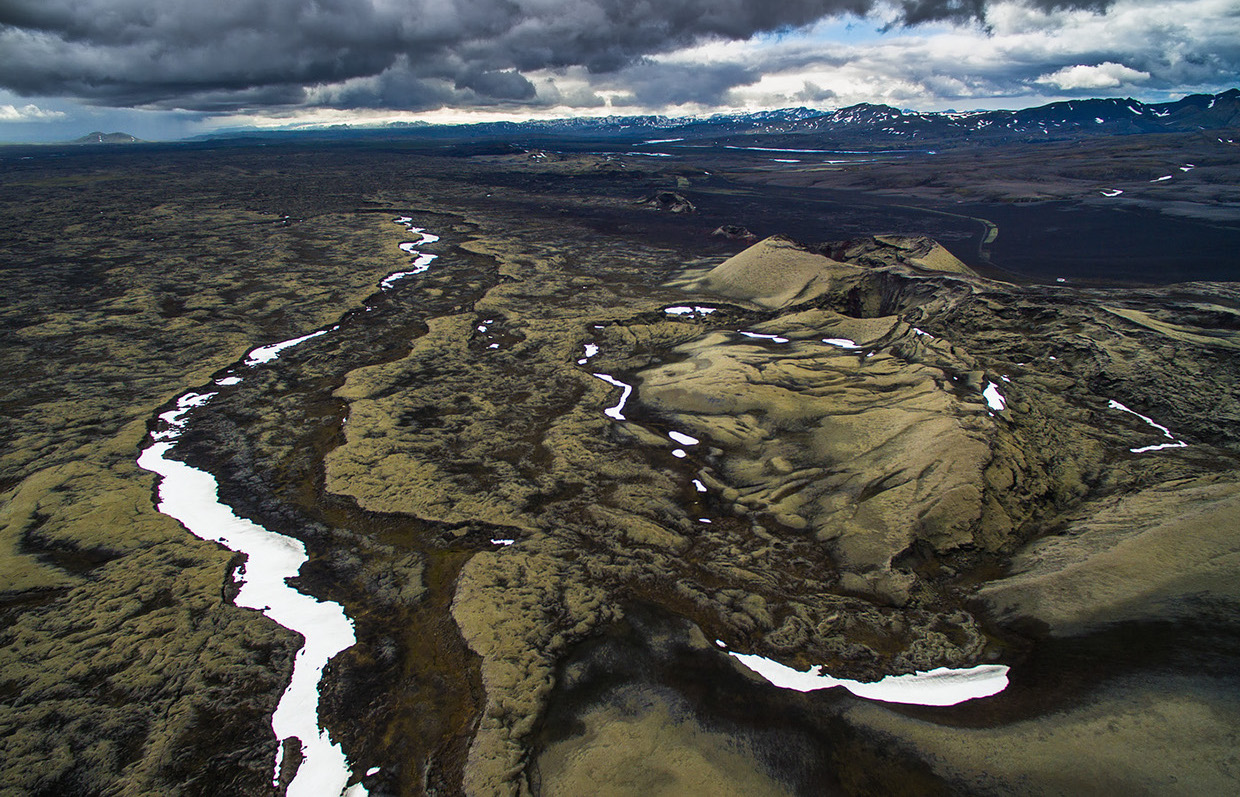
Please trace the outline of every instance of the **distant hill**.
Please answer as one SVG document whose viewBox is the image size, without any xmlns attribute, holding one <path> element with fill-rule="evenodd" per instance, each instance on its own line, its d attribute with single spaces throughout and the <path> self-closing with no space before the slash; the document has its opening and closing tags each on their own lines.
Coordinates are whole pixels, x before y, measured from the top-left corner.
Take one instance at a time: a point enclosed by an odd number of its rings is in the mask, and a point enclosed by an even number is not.
<svg viewBox="0 0 1240 797">
<path fill-rule="evenodd" d="M 140 143 L 141 140 L 127 133 L 119 132 L 104 133 L 99 131 L 93 131 L 85 136 L 68 142 L 72 144 L 115 144 Z"/>
<path fill-rule="evenodd" d="M 380 128 L 339 126 L 301 131 L 232 131 L 203 138 L 250 138 L 296 140 L 413 140 L 451 142 L 468 139 L 477 146 L 504 144 L 519 148 L 554 139 L 623 145 L 646 144 L 654 146 L 699 142 L 738 147 L 759 146 L 819 148 L 937 146 L 971 143 L 1037 142 L 1104 136 L 1223 130 L 1240 128 L 1240 90 L 1233 89 L 1216 95 L 1191 95 L 1174 102 L 1147 104 L 1131 99 L 1090 99 L 1059 102 L 1029 109 L 955 112 L 918 112 L 865 103 L 831 111 L 797 108 L 771 111 L 680 117 L 654 115 L 499 122 L 468 125 L 392 125 Z"/>
</svg>

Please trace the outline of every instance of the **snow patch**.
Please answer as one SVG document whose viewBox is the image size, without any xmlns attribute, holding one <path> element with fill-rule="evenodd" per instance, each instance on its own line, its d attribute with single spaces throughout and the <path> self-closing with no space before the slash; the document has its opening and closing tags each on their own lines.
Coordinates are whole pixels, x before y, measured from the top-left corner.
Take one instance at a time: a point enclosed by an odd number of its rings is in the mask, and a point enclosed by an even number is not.
<svg viewBox="0 0 1240 797">
<path fill-rule="evenodd" d="M 859 697 L 887 702 L 921 705 L 948 706 L 969 700 L 995 695 L 1007 687 L 1009 667 L 1002 665 L 982 665 L 965 669 L 938 668 L 930 671 L 898 676 L 888 676 L 875 683 L 866 683 L 845 679 L 838 679 L 812 669 L 807 672 L 799 671 L 773 660 L 756 655 L 728 652 L 731 656 L 778 687 L 805 692 L 841 686 Z"/>
<path fill-rule="evenodd" d="M 664 309 L 664 313 L 668 315 L 689 315 L 693 316 L 700 315 L 708 315 L 717 311 L 719 308 L 703 306 L 672 306 Z"/>
<path fill-rule="evenodd" d="M 633 390 L 633 386 L 623 382 L 607 374 L 595 373 L 593 376 L 610 384 L 619 387 L 623 389 L 622 395 L 618 403 L 613 407 L 604 410 L 604 414 L 615 420 L 622 421 L 626 420 L 623 414 L 623 409 Z"/>
<path fill-rule="evenodd" d="M 577 360 L 577 365 L 584 365 L 592 358 L 598 354 L 600 350 L 599 346 L 595 344 L 585 344 L 584 351 L 584 356 Z"/>
<path fill-rule="evenodd" d="M 278 358 L 279 354 L 283 351 L 306 341 L 324 335 L 329 331 L 333 331 L 336 327 L 331 330 L 321 330 L 296 338 L 256 348 L 250 351 L 244 365 L 251 367 L 273 361 Z"/>
<path fill-rule="evenodd" d="M 738 334 L 753 339 L 757 339 L 768 340 L 774 343 L 783 344 L 789 342 L 789 339 L 777 335 L 744 331 L 739 331 Z"/>
<path fill-rule="evenodd" d="M 1004 410 L 1006 405 L 1006 399 L 999 393 L 998 386 L 993 382 L 988 382 L 987 386 L 983 392 L 983 395 L 989 408 L 993 410 L 1000 411 Z"/>
</svg>

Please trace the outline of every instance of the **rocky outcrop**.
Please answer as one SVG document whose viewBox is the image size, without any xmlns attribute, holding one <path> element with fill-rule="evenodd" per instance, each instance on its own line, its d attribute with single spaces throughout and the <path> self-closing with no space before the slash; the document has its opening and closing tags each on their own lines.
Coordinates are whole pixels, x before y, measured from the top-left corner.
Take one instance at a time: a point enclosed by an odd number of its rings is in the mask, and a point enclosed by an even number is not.
<svg viewBox="0 0 1240 797">
<path fill-rule="evenodd" d="M 926 272 L 938 272 L 980 276 L 939 243 L 925 236 L 906 236 L 889 234 L 863 237 L 846 241 L 820 244 L 813 250 L 833 259 L 870 266 L 905 265 Z"/>
<path fill-rule="evenodd" d="M 637 202 L 636 204 L 671 213 L 692 213 L 695 209 L 693 203 L 679 193 L 667 191 L 662 191 Z"/>
<path fill-rule="evenodd" d="M 721 237 L 731 240 L 756 241 L 758 236 L 753 233 L 745 227 L 733 224 L 729 224 L 718 227 L 710 235 L 717 237 Z"/>
</svg>

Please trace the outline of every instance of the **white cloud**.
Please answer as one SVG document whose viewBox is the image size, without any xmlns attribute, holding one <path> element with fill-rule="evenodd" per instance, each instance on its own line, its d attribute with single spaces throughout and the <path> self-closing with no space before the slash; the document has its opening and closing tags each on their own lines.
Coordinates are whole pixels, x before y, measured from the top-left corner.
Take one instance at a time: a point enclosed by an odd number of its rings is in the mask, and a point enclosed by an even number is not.
<svg viewBox="0 0 1240 797">
<path fill-rule="evenodd" d="M 67 117 L 64 112 L 42 109 L 32 103 L 19 107 L 12 104 L 0 105 L 0 122 L 33 122 L 59 120 Z"/>
<path fill-rule="evenodd" d="M 742 108 L 777 107 L 804 103 L 804 85 L 811 84 L 836 106 L 878 101 L 915 109 L 1022 107 L 1125 87 L 1126 92 L 1148 101 L 1162 101 L 1194 92 L 1214 92 L 1233 87 L 1240 70 L 1240 18 L 1232 0 L 1114 0 L 1105 11 L 1039 9 L 1024 3 L 1006 0 L 988 5 L 986 25 L 940 23 L 878 32 L 884 19 L 873 16 L 832 27 L 821 24 L 771 37 L 756 37 L 744 42 L 711 43 L 657 57 L 661 62 L 734 62 L 762 76 L 758 80 L 734 88 L 728 98 Z M 855 34 L 830 42 L 844 26 L 856 29 Z"/>
<path fill-rule="evenodd" d="M 1122 85 L 1144 82 L 1150 79 L 1150 73 L 1134 69 L 1118 63 L 1109 61 L 1096 65 L 1076 65 L 1065 67 L 1055 72 L 1040 76 L 1033 82 L 1050 86 L 1063 90 L 1116 88 Z"/>
</svg>

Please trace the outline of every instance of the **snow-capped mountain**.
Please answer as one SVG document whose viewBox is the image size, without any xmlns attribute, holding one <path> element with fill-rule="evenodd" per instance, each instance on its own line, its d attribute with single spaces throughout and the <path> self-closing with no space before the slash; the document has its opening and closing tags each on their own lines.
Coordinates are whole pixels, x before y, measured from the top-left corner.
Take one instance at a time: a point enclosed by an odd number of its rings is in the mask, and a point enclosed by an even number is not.
<svg viewBox="0 0 1240 797">
<path fill-rule="evenodd" d="M 1192 95 L 1175 102 L 1147 104 L 1131 99 L 1093 99 L 1066 101 L 1018 111 L 918 112 L 865 103 L 830 111 L 796 108 L 740 114 L 722 114 L 705 117 L 638 116 L 548 120 L 475 126 L 476 133 L 541 134 L 577 136 L 589 138 L 727 139 L 738 136 L 802 136 L 810 133 L 834 139 L 864 138 L 871 142 L 878 140 L 1043 140 L 1104 134 L 1109 135 L 1222 129 L 1240 126 L 1240 90 L 1235 89 L 1216 95 Z"/>
</svg>

